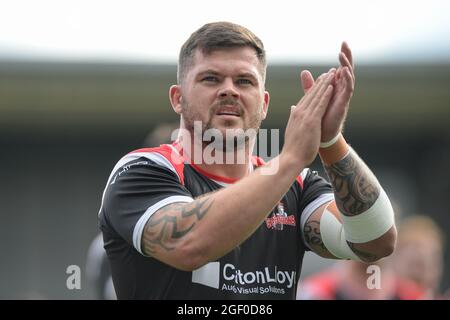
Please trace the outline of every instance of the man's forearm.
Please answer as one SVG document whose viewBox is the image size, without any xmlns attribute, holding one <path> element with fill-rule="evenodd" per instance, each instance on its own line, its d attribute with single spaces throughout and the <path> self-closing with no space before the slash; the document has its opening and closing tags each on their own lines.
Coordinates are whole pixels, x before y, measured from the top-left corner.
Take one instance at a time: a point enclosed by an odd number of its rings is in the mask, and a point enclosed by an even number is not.
<svg viewBox="0 0 450 320">
<path fill-rule="evenodd" d="M 272 175 L 262 174 L 260 169 L 233 185 L 219 191 L 202 196 L 190 203 L 176 203 L 163 208 L 156 212 L 148 222 L 144 231 L 142 244 L 145 253 L 155 257 L 162 261 L 179 268 L 187 270 L 194 269 L 208 261 L 212 261 L 224 255 L 249 237 L 260 225 L 268 214 L 287 191 L 302 168 L 292 159 L 286 159 L 281 155 L 270 162 L 279 161 L 277 171 Z"/>
<path fill-rule="evenodd" d="M 324 167 L 329 177 L 334 189 L 335 197 L 335 201 L 340 213 L 343 215 L 344 229 L 346 228 L 345 222 L 355 218 L 370 214 L 370 220 L 364 217 L 360 225 L 368 230 L 367 237 L 370 240 L 347 241 L 352 251 L 365 261 L 375 261 L 389 253 L 395 241 L 395 226 L 392 226 L 392 209 L 388 199 L 375 176 L 363 161 L 359 157 L 354 150 L 347 146 L 347 152 L 341 159 L 332 163 L 324 163 Z M 376 239 L 370 233 L 379 235 Z M 351 232 L 347 232 L 346 237 L 351 236 Z M 372 219 L 377 220 L 372 227 L 372 221 L 376 221 Z M 349 229 L 348 224 L 347 231 L 353 231 Z M 326 155 L 321 154 L 324 159 Z M 341 145 L 341 152 L 344 150 Z M 370 230 L 373 226 L 374 230 Z"/>
<path fill-rule="evenodd" d="M 348 154 L 342 159 L 330 165 L 324 165 L 334 189 L 336 203 L 340 212 L 344 215 L 349 216 L 355 216 L 368 210 L 377 200 L 380 193 L 380 186 L 376 178 L 371 171 L 350 147 Z"/>
</svg>

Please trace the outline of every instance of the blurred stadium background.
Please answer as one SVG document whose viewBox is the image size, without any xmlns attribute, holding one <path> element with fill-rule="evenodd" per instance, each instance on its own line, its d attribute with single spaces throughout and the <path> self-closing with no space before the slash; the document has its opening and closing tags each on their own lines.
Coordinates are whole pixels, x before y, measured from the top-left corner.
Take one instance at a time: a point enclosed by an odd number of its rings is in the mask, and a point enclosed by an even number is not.
<svg viewBox="0 0 450 320">
<path fill-rule="evenodd" d="M 88 246 L 97 233 L 97 214 L 104 185 L 112 167 L 122 155 L 135 148 L 141 147 L 147 134 L 160 123 L 179 121 L 168 102 L 168 86 L 175 82 L 176 66 L 155 64 L 42 62 L 36 61 L 16 61 L 12 59 L 0 61 L 0 165 L 1 171 L 0 200 L 0 247 L 3 254 L 0 265 L 0 298 L 34 299 L 38 298 L 65 299 L 89 299 L 95 297 L 93 285 L 87 281 L 84 271 Z M 429 215 L 448 233 L 450 226 L 448 203 L 450 188 L 450 64 L 430 64 L 418 64 L 357 65 L 357 85 L 345 131 L 347 139 L 373 169 L 390 195 L 402 216 L 418 213 Z M 263 124 L 263 128 L 280 128 L 281 134 L 287 121 L 289 106 L 300 98 L 298 75 L 303 66 L 277 64 L 269 66 L 267 88 L 272 93 L 268 119 Z M 81 266 L 81 290 L 67 290 L 66 285 L 66 268 L 70 265 Z M 450 287 L 450 256 L 446 254 L 442 289 Z M 307 255 L 303 274 L 308 275 L 320 262 Z M 328 67 L 317 65 L 310 68 L 316 76 Z M 317 161 L 313 166 L 323 173 Z"/>
</svg>

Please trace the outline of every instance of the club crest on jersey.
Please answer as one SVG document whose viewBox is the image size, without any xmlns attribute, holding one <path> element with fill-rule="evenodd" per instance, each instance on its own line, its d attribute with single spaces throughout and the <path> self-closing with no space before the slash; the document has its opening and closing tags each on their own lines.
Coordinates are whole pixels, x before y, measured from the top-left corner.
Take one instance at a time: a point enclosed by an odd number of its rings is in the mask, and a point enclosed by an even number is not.
<svg viewBox="0 0 450 320">
<path fill-rule="evenodd" d="M 276 209 L 272 212 L 272 216 L 269 218 L 265 218 L 266 226 L 270 229 L 279 230 L 283 230 L 284 225 L 287 225 L 296 226 L 295 216 L 294 215 L 290 215 L 288 216 L 284 209 L 284 206 L 282 202 L 279 202 Z"/>
</svg>

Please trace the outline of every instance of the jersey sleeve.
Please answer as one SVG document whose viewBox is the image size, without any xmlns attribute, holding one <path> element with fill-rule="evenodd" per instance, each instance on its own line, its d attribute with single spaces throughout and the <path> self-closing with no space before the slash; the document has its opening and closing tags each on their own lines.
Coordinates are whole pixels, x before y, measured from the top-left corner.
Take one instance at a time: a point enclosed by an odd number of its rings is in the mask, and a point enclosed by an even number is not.
<svg viewBox="0 0 450 320">
<path fill-rule="evenodd" d="M 318 175 L 317 171 L 313 171 L 307 168 L 301 172 L 300 178 L 302 190 L 298 205 L 301 213 L 300 223 L 302 232 L 303 242 L 305 243 L 306 247 L 310 249 L 304 238 L 303 230 L 307 220 L 315 210 L 324 204 L 334 200 L 334 193 L 331 184 L 324 178 Z"/>
<path fill-rule="evenodd" d="M 101 209 L 106 224 L 131 245 L 139 252 L 143 254 L 141 248 L 141 239 L 145 225 L 150 217 L 158 210 L 167 205 L 178 202 L 189 202 L 193 201 L 193 196 L 182 184 L 179 177 L 176 172 L 166 165 L 149 160 L 144 158 L 140 158 L 120 166 L 112 175 L 105 190 Z"/>
</svg>

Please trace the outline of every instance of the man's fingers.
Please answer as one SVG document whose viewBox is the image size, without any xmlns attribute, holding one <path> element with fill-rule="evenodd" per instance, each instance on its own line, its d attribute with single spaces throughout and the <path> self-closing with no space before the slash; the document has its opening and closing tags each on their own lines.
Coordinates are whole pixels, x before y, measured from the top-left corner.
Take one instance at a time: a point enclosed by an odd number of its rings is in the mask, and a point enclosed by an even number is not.
<svg viewBox="0 0 450 320">
<path fill-rule="evenodd" d="M 320 118 L 322 118 L 326 111 L 329 103 L 332 97 L 332 95 L 334 88 L 331 84 L 328 84 L 325 89 L 323 93 L 318 102 L 315 112 L 317 112 Z"/>
<path fill-rule="evenodd" d="M 340 52 L 339 54 L 339 58 L 342 68 L 347 67 L 350 72 L 350 73 L 352 77 L 353 81 L 355 81 L 355 77 L 353 72 L 353 68 L 351 64 L 346 55 L 342 52 Z"/>
<path fill-rule="evenodd" d="M 322 96 L 327 89 L 329 85 L 333 85 L 334 81 L 335 74 L 335 70 L 333 67 L 326 75 L 321 86 L 318 90 L 317 96 L 320 97 Z"/>
<path fill-rule="evenodd" d="M 341 78 L 339 84 L 339 86 L 335 89 L 339 92 L 331 99 L 336 102 L 338 106 L 343 107 L 345 107 L 348 103 L 348 102 L 351 97 L 354 90 L 354 82 L 351 74 L 347 66 L 341 69 Z"/>
<path fill-rule="evenodd" d="M 315 82 L 315 83 L 312 88 L 309 89 L 302 98 L 297 105 L 302 105 L 302 108 L 306 108 L 309 106 L 310 102 L 314 96 L 321 84 L 324 76 L 326 74 L 323 74 L 319 76 Z"/>
<path fill-rule="evenodd" d="M 334 82 L 335 70 L 331 69 L 321 80 L 320 84 L 315 89 L 314 87 L 314 92 L 311 92 L 311 97 L 312 97 L 310 101 L 308 101 L 308 106 L 306 106 L 306 108 L 310 108 L 313 110 L 317 108 L 323 96 L 327 89 L 330 84 L 333 88 L 332 83 Z"/>
<path fill-rule="evenodd" d="M 301 76 L 301 82 L 303 90 L 305 94 L 311 89 L 314 84 L 314 79 L 311 73 L 307 70 L 303 70 L 301 73 L 300 78 Z"/>
<path fill-rule="evenodd" d="M 317 80 L 312 88 L 307 92 L 302 100 L 302 108 L 305 109 L 309 108 L 312 105 L 315 98 L 319 93 L 321 89 L 326 81 L 330 73 L 324 73 L 317 78 Z"/>
<path fill-rule="evenodd" d="M 341 76 L 342 67 L 339 67 L 336 72 L 335 75 L 335 82 L 336 84 L 338 80 L 339 80 Z"/>
<path fill-rule="evenodd" d="M 315 108 L 315 107 L 329 84 L 333 84 L 335 75 L 335 68 L 331 68 L 328 73 L 325 73 L 319 76 L 312 87 L 308 91 L 297 104 L 303 110 L 310 108 Z"/>
<path fill-rule="evenodd" d="M 340 52 L 339 55 L 339 60 L 342 67 L 344 67 L 346 66 L 350 69 L 352 69 L 352 66 L 349 60 L 348 61 L 348 57 L 342 52 Z"/>
<path fill-rule="evenodd" d="M 351 72 L 347 67 L 344 67 L 343 70 L 343 75 L 346 81 L 345 85 L 346 87 L 346 91 L 352 92 L 354 89 L 354 76 Z"/>
<path fill-rule="evenodd" d="M 347 42 L 343 41 L 342 45 L 341 46 L 341 52 L 343 52 L 348 59 L 353 70 L 354 67 L 353 60 L 353 58 L 352 53 L 350 48 Z"/>
</svg>

